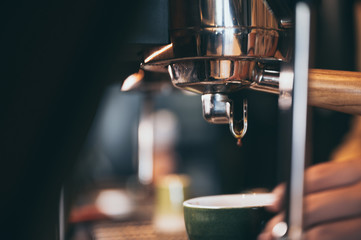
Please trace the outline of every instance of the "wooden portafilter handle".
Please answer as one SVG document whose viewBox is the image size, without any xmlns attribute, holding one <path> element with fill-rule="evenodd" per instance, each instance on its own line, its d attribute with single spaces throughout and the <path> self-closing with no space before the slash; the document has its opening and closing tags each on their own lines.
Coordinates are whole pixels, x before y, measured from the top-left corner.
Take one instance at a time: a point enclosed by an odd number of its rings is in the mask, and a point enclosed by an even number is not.
<svg viewBox="0 0 361 240">
<path fill-rule="evenodd" d="M 309 84 L 308 101 L 309 105 L 337 111 L 352 114 L 361 115 L 361 72 L 342 71 L 334 70 L 310 69 L 309 72 Z"/>
</svg>

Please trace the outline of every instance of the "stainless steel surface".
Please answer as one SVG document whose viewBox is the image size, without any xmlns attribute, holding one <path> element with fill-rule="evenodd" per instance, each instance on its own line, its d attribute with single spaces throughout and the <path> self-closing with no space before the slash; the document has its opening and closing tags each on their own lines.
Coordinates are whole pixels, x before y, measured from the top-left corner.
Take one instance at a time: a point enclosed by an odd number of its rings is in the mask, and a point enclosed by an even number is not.
<svg viewBox="0 0 361 240">
<path fill-rule="evenodd" d="M 267 64 L 269 65 L 262 64 L 258 64 L 257 66 L 253 71 L 252 79 L 252 83 L 250 84 L 249 88 L 255 90 L 265 92 L 276 94 L 279 94 L 279 84 L 281 71 L 280 70 L 281 66 L 285 65 L 285 63 L 274 63 L 272 64 Z"/>
<path fill-rule="evenodd" d="M 170 32 L 171 44 L 164 49 L 158 49 L 146 55 L 146 60 L 142 66 L 145 70 L 162 71 L 169 65 L 168 69 L 173 83 L 177 87 L 199 93 L 232 92 L 250 86 L 261 64 L 265 69 L 270 62 L 272 66 L 276 62 L 288 61 L 289 57 L 288 41 L 289 35 L 288 29 L 282 28 L 278 21 L 263 0 L 239 0 L 235 1 L 227 0 L 170 0 L 171 28 Z M 262 85 L 257 88 L 263 89 Z"/>
<path fill-rule="evenodd" d="M 200 0 L 196 1 L 192 0 L 170 0 L 171 30 L 171 41 L 173 45 L 174 58 L 225 56 L 232 57 L 238 57 L 262 58 L 266 57 L 278 59 L 285 59 L 285 55 L 278 51 L 282 50 L 278 45 L 281 30 L 273 14 L 265 4 L 263 0 Z"/>
<path fill-rule="evenodd" d="M 248 106 L 247 99 L 243 99 L 242 113 L 242 117 L 241 119 L 237 119 L 235 116 L 234 112 L 232 109 L 229 124 L 230 130 L 233 135 L 236 139 L 240 139 L 243 138 L 247 131 L 248 127 L 248 114 L 247 116 Z M 237 144 L 241 145 L 241 141 Z"/>
<path fill-rule="evenodd" d="M 228 97 L 227 95 L 221 94 L 206 94 L 202 95 L 202 100 L 203 116 L 208 122 L 216 124 L 228 124 L 231 113 L 231 101 Z"/>
<path fill-rule="evenodd" d="M 279 79 L 279 92 L 278 105 L 280 110 L 284 110 L 287 111 L 291 109 L 292 105 L 292 97 L 293 87 L 294 71 L 292 63 L 282 64 Z"/>
<path fill-rule="evenodd" d="M 221 93 L 235 91 L 245 88 L 251 84 L 252 72 L 255 62 L 251 61 L 231 60 L 227 59 L 221 60 L 213 58 L 215 59 L 203 60 L 181 61 L 169 65 L 169 71 L 173 84 L 177 87 L 187 90 L 199 93 Z"/>
<path fill-rule="evenodd" d="M 289 40 L 290 42 L 290 10 L 286 7 L 277 7 L 281 2 L 277 0 L 270 1 L 271 6 L 275 7 L 272 11 L 266 1 L 262 0 L 170 0 L 170 44 L 153 50 L 145 54 L 145 59 L 142 65 L 143 70 L 163 72 L 167 69 L 174 86 L 186 90 L 202 94 L 212 94 L 219 93 L 226 94 L 246 88 L 273 93 L 278 93 L 279 66 L 283 62 L 288 62 L 291 54 Z M 245 132 L 238 129 L 240 125 L 239 121 L 235 122 L 227 121 L 232 124 L 231 131 L 237 138 Z M 219 118 L 214 116 L 209 117 L 206 112 L 205 118 L 211 122 L 220 122 Z M 278 13 L 278 20 L 273 14 Z M 246 102 L 243 108 L 246 109 Z"/>
<path fill-rule="evenodd" d="M 206 61 L 204 60 L 180 61 L 169 65 L 168 69 L 173 83 L 176 87 L 194 92 L 203 94 L 214 93 L 226 93 L 238 91 L 247 88 L 278 94 L 279 62 L 273 63 L 269 62 L 265 62 L 261 64 L 254 61 L 244 60 L 235 60 L 225 59 L 221 60 L 217 59 L 210 59 Z M 201 82 L 200 78 L 204 79 Z"/>
<path fill-rule="evenodd" d="M 308 79 L 309 52 L 310 30 L 310 21 L 311 15 L 309 6 L 305 2 L 301 2 L 296 5 L 295 47 L 295 58 L 294 71 L 295 75 L 294 86 L 293 108 L 292 151 L 290 185 L 289 225 L 288 239 L 293 240 L 302 240 L 303 204 L 304 182 L 304 173 L 306 153 L 306 137 L 307 115 Z"/>
<path fill-rule="evenodd" d="M 209 122 L 215 124 L 229 124 L 230 130 L 234 137 L 238 139 L 243 138 L 247 131 L 248 124 L 247 113 L 247 100 L 243 99 L 241 119 L 236 119 L 234 112 L 234 105 L 233 100 L 229 99 L 227 95 L 223 94 L 215 93 L 217 94 L 206 94 L 202 95 L 202 99 L 203 117 Z"/>
</svg>

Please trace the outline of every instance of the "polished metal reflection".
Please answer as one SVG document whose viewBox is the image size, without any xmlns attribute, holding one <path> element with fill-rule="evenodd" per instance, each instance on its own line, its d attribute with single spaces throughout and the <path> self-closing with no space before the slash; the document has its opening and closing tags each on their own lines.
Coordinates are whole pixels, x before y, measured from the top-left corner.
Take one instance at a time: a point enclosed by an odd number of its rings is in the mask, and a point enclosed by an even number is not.
<svg viewBox="0 0 361 240">
<path fill-rule="evenodd" d="M 229 92 L 239 90 L 250 85 L 254 68 L 255 62 L 251 61 L 233 60 L 224 59 L 224 60 L 211 59 L 206 61 L 197 59 L 192 61 L 180 61 L 169 65 L 168 68 L 172 81 L 174 85 L 183 89 L 199 93 L 206 93 Z"/>
<path fill-rule="evenodd" d="M 248 126 L 247 105 L 247 101 L 245 98 L 243 101 L 241 119 L 237 119 L 234 113 L 234 103 L 227 95 L 223 94 L 215 93 L 217 94 L 206 94 L 202 95 L 202 99 L 203 117 L 209 122 L 215 124 L 229 124 L 230 130 L 234 137 L 238 139 L 243 138 L 247 131 Z"/>
<path fill-rule="evenodd" d="M 278 22 L 263 0 L 200 0 L 196 1 L 192 0 L 170 0 L 171 16 L 171 41 L 173 44 L 174 58 L 191 57 L 220 56 L 249 57 L 275 57 L 281 59 L 285 57 L 280 53 L 276 56 L 280 30 Z"/>
<path fill-rule="evenodd" d="M 296 41 L 295 49 L 294 78 L 293 101 L 292 144 L 291 173 L 290 171 L 289 214 L 289 224 L 288 239 L 293 240 L 299 240 L 304 239 L 303 232 L 303 211 L 304 177 L 304 173 L 306 158 L 307 107 L 308 91 L 309 53 L 311 25 L 311 13 L 310 6 L 302 1 L 296 4 L 296 20 L 295 35 Z"/>
<path fill-rule="evenodd" d="M 231 101 L 228 97 L 227 95 L 221 94 L 203 94 L 202 97 L 203 117 L 209 122 L 215 124 L 228 124 L 230 116 L 231 116 Z"/>
<path fill-rule="evenodd" d="M 248 102 L 246 98 L 244 100 L 243 98 L 242 117 L 241 119 L 236 119 L 235 114 L 234 116 L 234 112 L 233 108 L 231 111 L 231 115 L 229 120 L 229 124 L 230 130 L 234 137 L 238 139 L 242 139 L 245 135 L 247 131 L 248 127 Z M 241 146 L 241 142 L 237 143 Z"/>
<path fill-rule="evenodd" d="M 157 71 L 164 71 L 167 66 L 173 83 L 176 87 L 200 93 L 231 92 L 244 88 L 253 86 L 252 81 L 256 81 L 255 77 L 255 69 L 259 64 L 266 65 L 270 62 L 283 62 L 289 60 L 289 51 L 287 42 L 289 38 L 288 28 L 282 28 L 281 19 L 277 19 L 263 0 L 170 0 L 170 7 L 171 27 L 170 31 L 171 47 L 161 54 L 155 55 L 151 53 L 145 56 L 148 61 L 143 64 L 143 69 Z M 257 88 L 269 85 L 258 82 L 253 87 Z M 152 58 L 146 57 L 152 54 Z"/>
<path fill-rule="evenodd" d="M 204 94 L 203 106 L 210 104 L 215 100 L 214 105 L 206 106 L 205 118 L 212 123 L 229 122 L 233 135 L 237 138 L 243 137 L 247 127 L 247 103 L 243 104 L 243 119 L 234 121 L 233 117 L 231 117 L 232 105 L 230 100 L 230 112 L 226 113 L 227 105 L 225 98 L 227 94 L 247 88 L 265 92 L 278 93 L 280 66 L 284 63 L 289 61 L 292 52 L 290 48 L 291 34 L 290 28 L 292 24 L 288 15 L 287 8 L 282 8 L 282 11 L 271 11 L 265 0 L 170 0 L 170 44 L 153 50 L 144 55 L 145 60 L 141 67 L 145 70 L 163 72 L 168 71 L 174 86 L 197 93 Z M 269 2 L 273 7 L 281 4 L 283 0 L 273 0 Z M 215 107 L 221 107 L 224 115 L 220 114 Z M 222 94 L 221 100 L 217 100 L 218 94 Z M 274 12 L 280 13 L 275 17 Z"/>
<path fill-rule="evenodd" d="M 182 89 L 204 94 L 211 93 L 225 93 L 234 92 L 246 88 L 277 94 L 279 93 L 279 77 L 280 73 L 279 68 L 279 62 L 274 63 L 260 64 L 254 61 L 244 60 L 231 60 L 227 59 L 221 60 L 214 59 L 205 61 L 199 59 L 191 61 L 180 61 L 176 63 L 173 63 L 168 66 L 168 71 L 174 85 Z M 205 79 L 202 81 L 199 79 Z"/>
</svg>

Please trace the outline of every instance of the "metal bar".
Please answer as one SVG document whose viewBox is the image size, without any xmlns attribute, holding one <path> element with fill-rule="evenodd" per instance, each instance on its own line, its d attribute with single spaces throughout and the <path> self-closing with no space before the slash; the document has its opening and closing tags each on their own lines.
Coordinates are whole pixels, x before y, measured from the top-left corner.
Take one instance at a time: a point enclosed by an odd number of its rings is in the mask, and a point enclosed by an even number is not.
<svg viewBox="0 0 361 240">
<path fill-rule="evenodd" d="M 64 217 L 65 211 L 65 203 L 64 190 L 64 186 L 62 186 L 60 191 L 59 204 L 59 217 L 58 234 L 57 239 L 61 240 L 65 240 L 65 215 Z"/>
<path fill-rule="evenodd" d="M 294 70 L 295 76 L 293 96 L 293 115 L 292 138 L 292 153 L 291 166 L 290 187 L 289 226 L 288 239 L 293 240 L 297 240 L 302 239 L 303 202 L 304 174 L 305 163 L 307 114 L 308 78 L 309 50 L 310 28 L 310 8 L 305 2 L 298 2 L 296 6 L 295 14 L 296 18 L 295 25 L 295 59 Z"/>
</svg>

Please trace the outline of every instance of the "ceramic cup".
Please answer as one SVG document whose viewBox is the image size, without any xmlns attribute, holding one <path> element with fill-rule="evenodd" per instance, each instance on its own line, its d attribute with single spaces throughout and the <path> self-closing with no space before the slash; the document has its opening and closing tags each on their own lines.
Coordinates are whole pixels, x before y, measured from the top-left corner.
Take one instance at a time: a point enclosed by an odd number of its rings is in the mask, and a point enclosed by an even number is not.
<svg viewBox="0 0 361 240">
<path fill-rule="evenodd" d="M 266 223 L 272 216 L 272 214 L 266 211 L 265 206 L 272 204 L 275 199 L 274 195 L 270 193 L 253 194 L 246 194 L 222 195 L 201 197 L 188 200 L 183 203 L 184 209 L 184 215 L 187 233 L 190 240 L 250 240 L 257 239 L 258 234 L 261 232 Z"/>
</svg>

